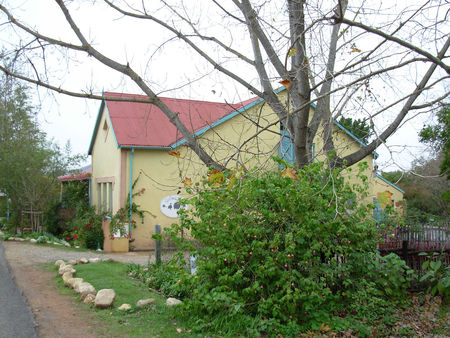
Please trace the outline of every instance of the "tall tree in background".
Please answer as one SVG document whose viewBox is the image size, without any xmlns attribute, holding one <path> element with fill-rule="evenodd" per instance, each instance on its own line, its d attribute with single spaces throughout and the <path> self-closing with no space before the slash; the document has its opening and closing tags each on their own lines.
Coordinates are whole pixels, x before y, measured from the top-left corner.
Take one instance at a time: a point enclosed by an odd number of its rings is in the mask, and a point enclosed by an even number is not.
<svg viewBox="0 0 450 338">
<path fill-rule="evenodd" d="M 437 124 L 427 126 L 422 129 L 420 133 L 420 140 L 425 143 L 429 145 L 433 148 L 435 152 L 437 157 L 442 159 L 440 167 L 442 175 L 446 175 L 448 180 L 450 177 L 450 105 L 444 105 L 443 108 L 438 111 L 437 116 Z"/>
<path fill-rule="evenodd" d="M 70 155 L 70 148 L 63 151 L 56 145 L 46 140 L 46 134 L 40 131 L 36 118 L 36 109 L 31 105 L 27 88 L 19 84 L 16 79 L 3 75 L 0 79 L 0 191 L 4 192 L 11 199 L 13 209 L 17 216 L 21 210 L 31 208 L 35 210 L 43 210 L 47 202 L 56 193 L 56 178 L 67 171 L 69 166 L 76 164 L 80 157 Z"/>
<path fill-rule="evenodd" d="M 353 119 L 349 117 L 341 117 L 338 122 L 344 127 L 348 130 L 360 140 L 365 143 L 367 144 L 369 140 L 369 139 L 373 133 L 370 127 L 365 120 L 361 119 Z"/>
<path fill-rule="evenodd" d="M 3 41 L 9 41 L 8 54 L 30 66 L 16 73 L 0 66 L 5 73 L 57 92 L 79 97 L 102 99 L 99 88 L 80 89 L 71 87 L 70 83 L 48 71 L 55 63 L 70 67 L 77 61 L 96 62 L 124 76 L 149 97 L 148 101 L 160 108 L 186 141 L 186 145 L 191 148 L 206 165 L 224 170 L 224 162 L 202 146 L 186 125 L 159 98 L 158 92 L 165 92 L 213 77 L 216 85 L 261 97 L 284 124 L 293 143 L 296 165 L 301 168 L 313 160 L 313 145 L 316 136 L 322 138 L 324 147 L 315 151 L 323 153 L 337 153 L 333 165 L 351 165 L 363 159 L 381 145 L 407 121 L 417 115 L 425 113 L 450 94 L 440 86 L 449 76 L 448 52 L 450 40 L 446 15 L 449 10 L 449 2 L 427 0 L 386 2 L 363 0 L 308 1 L 304 0 L 269 1 L 234 0 L 230 1 L 202 0 L 191 2 L 180 0 L 140 1 L 127 0 L 82 1 L 39 1 L 39 8 L 53 9 L 55 5 L 59 8 L 58 29 L 40 29 L 39 14 L 28 22 L 20 16 L 35 1 L 23 2 L 19 7 L 15 1 L 2 0 L 0 6 Z M 375 136 L 370 143 L 351 154 L 340 155 L 332 139 L 333 120 L 352 113 L 359 114 L 372 125 Z M 120 44 L 122 30 L 111 39 L 102 33 L 106 26 L 113 27 L 133 26 L 132 35 L 123 36 L 124 42 Z M 273 92 L 281 83 L 287 88 L 288 98 L 286 102 Z M 154 76 L 161 67 L 167 68 L 167 75 L 158 81 Z M 187 73 L 185 80 L 175 68 L 181 63 Z M 159 55 L 165 62 L 175 56 L 171 64 L 160 63 Z M 209 82 L 199 92 L 210 92 Z M 173 44 L 172 52 L 163 52 Z M 310 112 L 311 103 L 315 105 L 314 113 Z M 133 46 L 135 35 L 140 37 Z M 97 21 L 105 18 L 104 25 Z M 67 64 L 60 61 L 65 56 Z"/>
</svg>

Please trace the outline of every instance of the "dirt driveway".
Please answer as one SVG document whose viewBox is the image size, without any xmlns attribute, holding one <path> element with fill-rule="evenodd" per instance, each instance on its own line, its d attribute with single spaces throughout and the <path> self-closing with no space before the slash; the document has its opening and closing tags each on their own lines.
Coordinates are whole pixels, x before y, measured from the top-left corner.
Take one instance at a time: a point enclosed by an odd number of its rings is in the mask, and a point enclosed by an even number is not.
<svg viewBox="0 0 450 338">
<path fill-rule="evenodd" d="M 31 308 L 40 336 L 44 338 L 51 337 L 82 337 L 86 338 L 97 337 L 114 337 L 114 332 L 108 332 L 108 328 L 92 319 L 89 312 L 76 305 L 75 297 L 59 294 L 55 280 L 55 273 L 43 270 L 39 263 L 53 262 L 59 259 L 69 260 L 83 257 L 90 258 L 98 257 L 103 259 L 108 258 L 127 263 L 147 264 L 149 257 L 149 253 L 140 253 L 108 254 L 80 251 L 72 251 L 51 247 L 36 245 L 24 242 L 3 241 L 6 257 L 13 273 L 17 285 L 22 292 Z"/>
</svg>

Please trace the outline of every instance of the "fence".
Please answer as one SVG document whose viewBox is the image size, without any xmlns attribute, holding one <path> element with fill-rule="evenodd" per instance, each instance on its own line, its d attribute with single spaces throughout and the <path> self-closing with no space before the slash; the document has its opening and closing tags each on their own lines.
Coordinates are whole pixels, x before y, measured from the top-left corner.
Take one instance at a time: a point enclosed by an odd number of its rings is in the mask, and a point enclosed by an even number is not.
<svg viewBox="0 0 450 338">
<path fill-rule="evenodd" d="M 424 226 L 422 227 L 399 227 L 394 230 L 385 232 L 382 235 L 378 247 L 381 254 L 386 255 L 392 252 L 398 254 L 401 258 L 405 260 L 406 264 L 416 272 L 420 277 L 423 273 L 421 267 L 424 261 L 428 259 L 428 256 L 419 255 L 420 251 L 429 253 L 436 252 L 443 253 L 439 257 L 444 265 L 450 264 L 450 230 L 449 226 Z M 436 260 L 438 257 L 434 257 Z"/>
</svg>

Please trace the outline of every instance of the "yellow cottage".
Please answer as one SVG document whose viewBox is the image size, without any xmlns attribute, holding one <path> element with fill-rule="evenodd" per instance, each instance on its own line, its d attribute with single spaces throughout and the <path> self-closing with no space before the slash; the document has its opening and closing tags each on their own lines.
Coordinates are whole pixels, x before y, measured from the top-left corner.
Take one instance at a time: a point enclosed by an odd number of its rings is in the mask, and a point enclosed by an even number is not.
<svg viewBox="0 0 450 338">
<path fill-rule="evenodd" d="M 89 149 L 92 162 L 91 193 L 91 203 L 111 215 L 115 214 L 119 208 L 125 207 L 127 201 L 132 195 L 132 200 L 143 210 L 149 211 L 154 217 L 146 216 L 143 222 L 135 215 L 129 217 L 129 228 L 135 249 L 154 249 L 152 235 L 157 224 L 166 227 L 176 221 L 179 205 L 177 201 L 183 189 L 182 180 L 188 177 L 194 181 L 204 175 L 206 168 L 196 155 L 185 144 L 185 140 L 164 114 L 155 106 L 147 103 L 103 100 L 100 106 Z M 256 166 L 262 169 L 274 168 L 275 164 L 270 158 L 275 153 L 288 160 L 293 160 L 293 153 L 289 138 L 280 137 L 280 126 L 275 115 L 267 104 L 260 98 L 255 98 L 232 105 L 223 103 L 167 98 L 160 98 L 172 111 L 177 112 L 180 119 L 199 140 L 204 149 L 216 160 L 230 168 L 244 167 L 249 168 Z M 370 177 L 370 196 L 378 205 L 375 216 L 387 205 L 400 206 L 403 199 L 403 191 L 377 174 L 373 174 L 373 161 L 376 153 L 365 158 L 369 168 L 366 176 Z M 363 144 L 347 130 L 336 122 L 333 135 L 337 152 L 341 155 L 352 152 Z M 105 97 L 123 98 L 130 100 L 147 100 L 146 96 L 114 93 L 105 93 Z M 313 145 L 313 154 L 316 149 L 321 149 L 319 137 L 317 137 L 318 143 Z M 314 154 L 318 160 L 324 157 L 320 154 Z M 285 94 L 280 90 L 279 95 Z"/>
</svg>

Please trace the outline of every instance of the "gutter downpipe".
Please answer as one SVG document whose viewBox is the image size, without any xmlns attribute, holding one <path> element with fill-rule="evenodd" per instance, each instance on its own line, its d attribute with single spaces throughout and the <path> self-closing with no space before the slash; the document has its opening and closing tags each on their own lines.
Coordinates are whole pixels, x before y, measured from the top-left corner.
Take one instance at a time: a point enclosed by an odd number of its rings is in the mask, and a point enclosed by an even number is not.
<svg viewBox="0 0 450 338">
<path fill-rule="evenodd" d="M 131 236 L 132 230 L 132 195 L 133 175 L 133 160 L 134 148 L 131 148 L 130 157 L 130 173 L 129 192 L 129 233 Z"/>
</svg>

